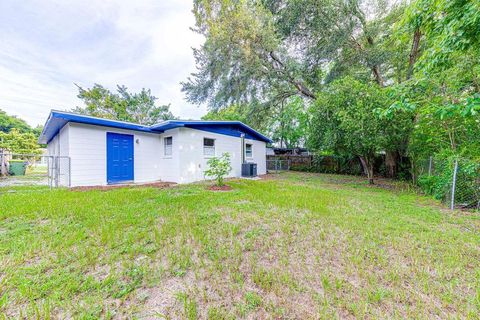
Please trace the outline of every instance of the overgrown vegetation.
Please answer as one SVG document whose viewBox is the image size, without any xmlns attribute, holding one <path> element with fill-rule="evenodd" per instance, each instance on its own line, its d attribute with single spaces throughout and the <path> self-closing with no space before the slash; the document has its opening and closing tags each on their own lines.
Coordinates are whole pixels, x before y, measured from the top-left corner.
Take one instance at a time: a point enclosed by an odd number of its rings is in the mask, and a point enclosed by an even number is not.
<svg viewBox="0 0 480 320">
<path fill-rule="evenodd" d="M 479 290 L 480 222 L 478 216 L 444 211 L 430 200 L 411 192 L 402 183 L 388 184 L 384 188 L 368 186 L 363 179 L 348 176 L 287 173 L 259 181 L 231 180 L 234 191 L 226 193 L 211 193 L 201 183 L 164 189 L 133 187 L 104 191 L 74 191 L 58 189 L 48 191 L 41 187 L 0 188 L 0 313 L 9 318 L 151 318 L 190 319 L 287 318 L 291 319 L 340 318 L 476 318 L 480 312 Z M 390 182 L 378 181 L 379 186 Z"/>
<path fill-rule="evenodd" d="M 215 114 L 221 115 L 223 110 L 233 104 L 242 108 L 238 113 L 248 115 L 244 120 L 258 128 L 267 127 L 277 143 L 289 147 L 303 144 L 322 154 L 329 153 L 335 156 L 359 156 L 370 178 L 372 153 L 385 152 L 386 175 L 390 177 L 407 176 L 399 170 L 401 159 L 410 158 L 410 176 L 416 183 L 422 161 L 431 156 L 441 156 L 448 161 L 459 156 L 477 161 L 480 156 L 479 136 L 480 132 L 480 38 L 480 4 L 476 1 L 452 0 L 381 1 L 359 0 L 264 0 L 246 1 L 224 0 L 194 0 L 196 31 L 205 36 L 205 43 L 194 52 L 199 70 L 182 85 L 187 97 L 193 103 L 206 103 Z M 295 136 L 300 132 L 302 139 L 288 140 L 286 136 Z M 302 108 L 284 108 L 293 102 Z"/>
</svg>

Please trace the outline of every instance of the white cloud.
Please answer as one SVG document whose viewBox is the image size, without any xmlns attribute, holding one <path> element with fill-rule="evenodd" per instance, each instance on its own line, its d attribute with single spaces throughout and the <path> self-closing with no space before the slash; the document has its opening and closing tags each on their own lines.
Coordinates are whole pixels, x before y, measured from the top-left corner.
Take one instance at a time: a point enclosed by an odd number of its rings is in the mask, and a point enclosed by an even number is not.
<svg viewBox="0 0 480 320">
<path fill-rule="evenodd" d="M 88 88 L 96 82 L 113 89 L 118 84 L 122 84 L 134 91 L 149 87 L 161 103 L 172 103 L 172 113 L 184 118 L 198 118 L 206 112 L 204 107 L 198 108 L 187 103 L 183 98 L 179 82 L 186 79 L 189 74 L 195 70 L 191 47 L 198 47 L 202 41 L 201 37 L 190 30 L 194 23 L 190 1 L 183 0 L 107 1 L 50 1 L 33 0 L 16 2 L 0 1 L 0 104 L 0 108 L 23 118 L 33 125 L 43 124 L 51 108 L 69 109 L 82 104 L 76 97 L 77 91 L 74 82 Z"/>
</svg>

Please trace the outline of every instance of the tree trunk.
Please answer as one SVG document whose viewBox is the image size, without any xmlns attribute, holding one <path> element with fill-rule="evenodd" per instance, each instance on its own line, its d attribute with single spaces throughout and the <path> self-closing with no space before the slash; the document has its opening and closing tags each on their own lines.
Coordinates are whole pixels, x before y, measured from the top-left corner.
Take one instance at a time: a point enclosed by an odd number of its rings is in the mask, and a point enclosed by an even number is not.
<svg viewBox="0 0 480 320">
<path fill-rule="evenodd" d="M 372 67 L 372 72 L 374 76 L 375 80 L 380 87 L 383 87 L 384 85 L 384 81 L 380 71 L 380 69 L 378 65 L 376 65 Z"/>
<path fill-rule="evenodd" d="M 369 185 L 373 185 L 374 183 L 374 174 L 373 161 L 368 164 L 368 181 Z"/>
<path fill-rule="evenodd" d="M 411 169 L 412 181 L 415 186 L 417 183 L 417 169 L 415 160 L 411 157 L 409 157 L 410 159 Z"/>
<path fill-rule="evenodd" d="M 397 151 L 387 151 L 385 157 L 385 165 L 387 170 L 386 175 L 389 178 L 394 178 L 397 176 L 398 170 L 398 163 L 399 155 Z"/>
<path fill-rule="evenodd" d="M 364 175 L 367 176 L 368 176 L 368 166 L 366 161 L 363 157 L 359 157 L 362 167 Z"/>
<path fill-rule="evenodd" d="M 409 80 L 413 74 L 413 69 L 419 53 L 419 45 L 422 34 L 419 28 L 417 27 L 414 33 L 411 50 L 409 56 L 409 63 L 407 71 L 406 79 Z"/>
<path fill-rule="evenodd" d="M 371 185 L 375 184 L 374 183 L 374 160 L 367 157 L 359 157 L 363 168 L 366 175 L 368 179 L 368 183 Z"/>
<path fill-rule="evenodd" d="M 380 67 L 378 64 L 376 64 L 371 67 L 372 72 L 374 76 L 375 80 L 380 87 L 382 87 L 384 86 L 384 82 L 383 78 L 381 74 Z M 367 40 L 367 41 L 370 47 L 374 47 L 374 41 L 372 37 L 368 35 Z M 366 24 L 364 27 L 365 30 L 366 26 Z"/>
</svg>

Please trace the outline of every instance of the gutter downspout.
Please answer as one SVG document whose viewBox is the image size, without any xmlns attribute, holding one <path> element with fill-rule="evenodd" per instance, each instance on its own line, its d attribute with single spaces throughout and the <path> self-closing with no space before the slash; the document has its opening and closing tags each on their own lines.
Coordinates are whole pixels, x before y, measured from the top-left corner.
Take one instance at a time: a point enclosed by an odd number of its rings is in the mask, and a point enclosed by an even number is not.
<svg viewBox="0 0 480 320">
<path fill-rule="evenodd" d="M 241 162 L 242 164 L 246 163 L 245 158 L 245 134 L 243 133 L 241 133 Z"/>
</svg>

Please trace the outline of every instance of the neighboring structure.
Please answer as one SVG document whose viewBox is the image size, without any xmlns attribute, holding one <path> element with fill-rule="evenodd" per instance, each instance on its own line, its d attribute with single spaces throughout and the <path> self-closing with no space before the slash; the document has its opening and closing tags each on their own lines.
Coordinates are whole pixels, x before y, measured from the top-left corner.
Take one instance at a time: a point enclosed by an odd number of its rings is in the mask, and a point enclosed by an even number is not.
<svg viewBox="0 0 480 320">
<path fill-rule="evenodd" d="M 266 152 L 270 154 L 268 155 L 299 155 L 306 156 L 311 155 L 311 154 L 307 148 L 304 148 L 298 147 L 296 148 L 272 148 L 272 151 Z"/>
<path fill-rule="evenodd" d="M 39 143 L 47 144 L 48 154 L 52 156 L 70 156 L 70 186 L 90 186 L 132 182 L 137 183 L 160 181 L 187 183 L 205 179 L 204 172 L 207 168 L 208 159 L 226 152 L 231 154 L 232 171 L 229 177 L 241 177 L 242 161 L 257 163 L 258 174 L 266 174 L 266 144 L 272 141 L 243 123 L 236 121 L 186 121 L 172 120 L 149 126 L 82 115 L 66 112 L 52 110 L 39 139 Z"/>
</svg>

